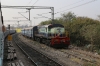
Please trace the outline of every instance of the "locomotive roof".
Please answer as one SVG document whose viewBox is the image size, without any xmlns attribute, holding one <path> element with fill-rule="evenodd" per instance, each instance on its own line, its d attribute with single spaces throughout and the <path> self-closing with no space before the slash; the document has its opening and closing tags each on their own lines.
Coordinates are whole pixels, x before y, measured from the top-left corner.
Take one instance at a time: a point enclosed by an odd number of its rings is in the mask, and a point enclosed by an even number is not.
<svg viewBox="0 0 100 66">
<path fill-rule="evenodd" d="M 52 24 L 47 27 L 65 27 L 63 25 L 59 24 Z"/>
<path fill-rule="evenodd" d="M 23 28 L 26 29 L 32 29 L 34 27 L 26 27 L 28 28 Z"/>
<path fill-rule="evenodd" d="M 37 27 L 46 27 L 50 28 L 57 27 L 65 27 L 63 25 L 59 24 L 50 24 L 48 25 L 40 25 Z"/>
<path fill-rule="evenodd" d="M 55 27 L 65 27 L 63 25 L 59 24 L 51 24 L 47 25 L 41 25 L 30 27 L 28 27 L 21 30 L 28 29 L 33 29 L 35 27 L 41 27 L 39 28 L 44 27 L 52 28 Z"/>
</svg>

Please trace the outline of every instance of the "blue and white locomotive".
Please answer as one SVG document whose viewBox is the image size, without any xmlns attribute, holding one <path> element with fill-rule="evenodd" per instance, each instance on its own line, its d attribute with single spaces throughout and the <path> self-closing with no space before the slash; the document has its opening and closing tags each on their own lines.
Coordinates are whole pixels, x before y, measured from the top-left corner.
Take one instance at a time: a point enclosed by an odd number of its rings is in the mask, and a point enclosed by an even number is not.
<svg viewBox="0 0 100 66">
<path fill-rule="evenodd" d="M 60 24 L 51 24 L 47 25 L 39 25 L 32 27 L 26 28 L 22 30 L 22 34 L 28 37 L 33 39 L 34 40 L 39 42 L 42 43 L 46 44 L 50 46 L 61 47 L 68 47 L 70 44 L 70 40 L 69 36 L 66 35 L 66 32 L 64 26 Z"/>
</svg>

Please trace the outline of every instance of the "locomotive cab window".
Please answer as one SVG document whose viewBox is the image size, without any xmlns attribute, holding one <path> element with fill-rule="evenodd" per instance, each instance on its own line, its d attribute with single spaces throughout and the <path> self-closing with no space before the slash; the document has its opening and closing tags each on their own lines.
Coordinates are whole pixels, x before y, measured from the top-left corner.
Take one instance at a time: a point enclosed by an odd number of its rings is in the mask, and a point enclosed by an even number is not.
<svg viewBox="0 0 100 66">
<path fill-rule="evenodd" d="M 53 27 L 55 28 L 51 28 L 51 33 L 58 33 L 56 34 L 60 33 L 61 33 L 61 34 L 65 32 L 65 29 L 62 27 Z"/>
</svg>

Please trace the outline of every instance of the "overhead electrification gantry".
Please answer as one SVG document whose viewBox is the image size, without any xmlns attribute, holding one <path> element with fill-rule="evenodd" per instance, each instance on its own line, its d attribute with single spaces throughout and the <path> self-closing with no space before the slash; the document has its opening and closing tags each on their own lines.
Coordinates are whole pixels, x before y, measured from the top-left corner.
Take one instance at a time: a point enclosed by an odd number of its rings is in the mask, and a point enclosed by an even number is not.
<svg viewBox="0 0 100 66">
<path fill-rule="evenodd" d="M 51 9 L 51 13 L 50 11 L 51 14 L 52 24 L 54 20 L 54 7 L 44 6 L 8 6 L 2 5 L 1 8 L 5 8 L 18 9 L 25 9 L 29 10 L 29 16 L 28 20 L 30 21 L 30 10 L 33 9 Z"/>
</svg>

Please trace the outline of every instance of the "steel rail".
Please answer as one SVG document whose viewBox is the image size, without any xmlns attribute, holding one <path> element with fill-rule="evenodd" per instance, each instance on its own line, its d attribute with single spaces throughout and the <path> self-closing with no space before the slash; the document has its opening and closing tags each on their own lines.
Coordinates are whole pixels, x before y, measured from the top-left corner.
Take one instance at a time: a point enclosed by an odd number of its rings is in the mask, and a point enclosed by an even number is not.
<svg viewBox="0 0 100 66">
<path fill-rule="evenodd" d="M 13 36 L 13 38 L 14 43 L 23 51 L 26 56 L 28 56 L 28 58 L 32 61 L 35 66 L 38 66 L 32 58 L 31 60 L 31 57 L 21 48 L 18 44 L 18 40 L 17 42 L 15 38 L 14 40 L 14 37 L 17 37 L 15 36 Z"/>
</svg>

